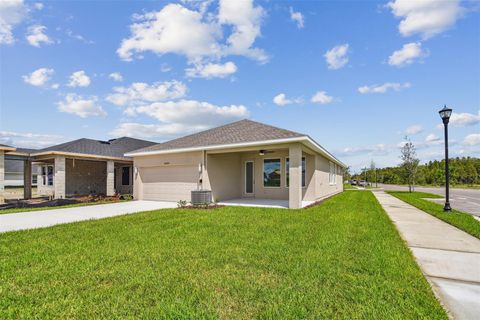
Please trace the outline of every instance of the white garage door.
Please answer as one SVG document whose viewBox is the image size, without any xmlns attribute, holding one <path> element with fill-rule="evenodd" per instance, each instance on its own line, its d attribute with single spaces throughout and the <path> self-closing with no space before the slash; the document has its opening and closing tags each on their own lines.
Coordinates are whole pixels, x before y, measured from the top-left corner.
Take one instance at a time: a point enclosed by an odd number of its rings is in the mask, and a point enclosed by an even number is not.
<svg viewBox="0 0 480 320">
<path fill-rule="evenodd" d="M 198 166 L 172 166 L 170 167 L 151 167 L 139 168 L 139 172 L 143 185 L 143 200 L 174 201 L 185 200 L 190 201 L 191 196 L 190 193 L 192 190 L 196 190 L 198 177 Z"/>
</svg>

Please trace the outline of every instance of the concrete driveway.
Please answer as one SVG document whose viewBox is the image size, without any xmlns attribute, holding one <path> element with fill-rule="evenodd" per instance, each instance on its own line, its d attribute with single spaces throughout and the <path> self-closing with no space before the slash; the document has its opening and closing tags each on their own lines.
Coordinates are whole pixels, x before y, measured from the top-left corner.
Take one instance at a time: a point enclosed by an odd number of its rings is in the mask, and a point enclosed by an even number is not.
<svg viewBox="0 0 480 320">
<path fill-rule="evenodd" d="M 78 207 L 46 210 L 6 214 L 0 214 L 0 232 L 14 231 L 47 227 L 59 224 L 88 220 L 92 220 L 145 211 L 170 208 L 175 208 L 177 204 L 173 202 L 151 201 L 130 201 L 125 202 Z"/>
<path fill-rule="evenodd" d="M 470 189 L 450 188 L 450 201 L 452 208 L 480 217 L 480 189 Z M 433 193 L 441 196 L 445 196 L 445 189 L 438 187 L 415 187 L 415 191 Z M 379 187 L 381 187 L 385 190 L 391 190 L 408 191 L 408 187 L 406 186 L 393 185 L 379 184 Z M 437 199 L 432 201 L 443 204 L 445 199 Z"/>
</svg>

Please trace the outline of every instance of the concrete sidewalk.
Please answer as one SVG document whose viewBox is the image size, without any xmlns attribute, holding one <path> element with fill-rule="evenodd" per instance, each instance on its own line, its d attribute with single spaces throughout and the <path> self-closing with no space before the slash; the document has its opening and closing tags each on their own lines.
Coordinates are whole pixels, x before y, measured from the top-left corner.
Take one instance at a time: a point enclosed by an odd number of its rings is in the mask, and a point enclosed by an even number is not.
<svg viewBox="0 0 480 320">
<path fill-rule="evenodd" d="M 480 240 L 416 208 L 382 191 L 375 191 L 374 194 L 397 228 L 401 236 L 407 243 L 421 269 L 438 297 L 454 319 L 480 319 Z"/>
<path fill-rule="evenodd" d="M 2 232 L 22 230 L 47 227 L 55 225 L 80 221 L 99 219 L 138 212 L 145 211 L 169 208 L 176 208 L 176 203 L 172 202 L 152 201 L 146 201 L 139 200 L 133 201 L 85 206 L 25 212 L 6 214 L 0 214 L 0 233 Z"/>
</svg>

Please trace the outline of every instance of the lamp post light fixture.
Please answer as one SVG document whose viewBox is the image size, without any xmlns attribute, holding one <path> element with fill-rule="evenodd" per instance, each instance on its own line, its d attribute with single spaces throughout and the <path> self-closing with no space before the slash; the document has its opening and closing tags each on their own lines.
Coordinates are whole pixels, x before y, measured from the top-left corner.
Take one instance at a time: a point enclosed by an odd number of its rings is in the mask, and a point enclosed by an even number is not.
<svg viewBox="0 0 480 320">
<path fill-rule="evenodd" d="M 444 126 L 445 151 L 445 200 L 444 211 L 449 212 L 452 210 L 450 205 L 449 198 L 449 166 L 448 143 L 448 125 L 450 117 L 452 113 L 452 109 L 445 106 L 439 112 L 441 118 L 442 118 Z"/>
</svg>

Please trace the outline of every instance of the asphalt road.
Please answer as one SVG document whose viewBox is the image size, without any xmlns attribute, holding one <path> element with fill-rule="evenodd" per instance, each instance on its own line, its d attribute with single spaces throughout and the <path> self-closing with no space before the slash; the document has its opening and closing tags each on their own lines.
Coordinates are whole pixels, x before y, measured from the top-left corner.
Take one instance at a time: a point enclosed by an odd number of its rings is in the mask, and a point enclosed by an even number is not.
<svg viewBox="0 0 480 320">
<path fill-rule="evenodd" d="M 450 188 L 450 203 L 452 208 L 480 217 L 480 189 L 464 189 Z M 445 189 L 438 187 L 415 187 L 415 191 L 432 193 L 443 196 L 445 195 Z M 386 190 L 391 190 L 408 191 L 408 186 L 390 185 L 384 185 L 380 184 L 378 185 Z M 444 204 L 444 199 L 438 199 L 433 201 Z"/>
</svg>

